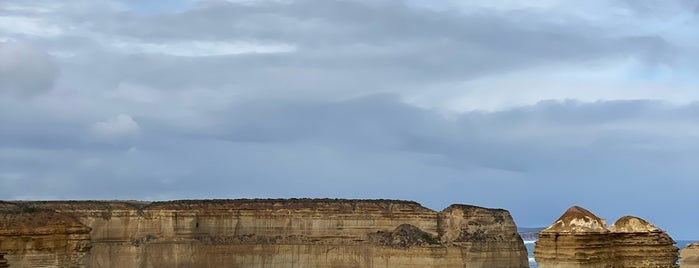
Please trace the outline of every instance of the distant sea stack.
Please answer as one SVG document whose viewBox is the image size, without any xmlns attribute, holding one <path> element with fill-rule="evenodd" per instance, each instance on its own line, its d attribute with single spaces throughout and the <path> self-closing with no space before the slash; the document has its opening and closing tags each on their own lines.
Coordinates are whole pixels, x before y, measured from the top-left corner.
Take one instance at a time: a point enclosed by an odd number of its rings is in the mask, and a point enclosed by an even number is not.
<svg viewBox="0 0 699 268">
<path fill-rule="evenodd" d="M 662 230 L 650 223 L 640 218 L 632 216 L 624 216 L 607 228 L 604 219 L 600 218 L 584 208 L 572 206 L 548 228 L 541 231 L 534 252 L 535 258 L 540 267 L 544 268 L 551 267 L 583 267 L 587 268 L 608 267 L 677 267 L 678 250 L 673 239 Z"/>
<path fill-rule="evenodd" d="M 683 248 L 680 255 L 681 264 L 681 268 L 699 268 L 699 243 L 692 243 Z"/>
<path fill-rule="evenodd" d="M 525 242 L 525 243 L 529 242 L 533 242 L 537 240 L 538 238 L 538 232 L 546 228 L 542 227 L 543 228 L 533 228 L 529 227 L 531 228 L 518 228 L 518 231 L 520 235 Z"/>
<path fill-rule="evenodd" d="M 92 201 L 0 202 L 0 221 L 3 225 L 0 234 L 0 252 L 8 252 L 5 256 L 12 267 L 476 267 L 513 268 L 528 267 L 527 251 L 508 211 L 465 205 L 452 205 L 440 212 L 433 211 L 415 202 L 389 200 L 289 199 L 256 199 L 252 200 L 193 200 L 158 202 Z"/>
</svg>

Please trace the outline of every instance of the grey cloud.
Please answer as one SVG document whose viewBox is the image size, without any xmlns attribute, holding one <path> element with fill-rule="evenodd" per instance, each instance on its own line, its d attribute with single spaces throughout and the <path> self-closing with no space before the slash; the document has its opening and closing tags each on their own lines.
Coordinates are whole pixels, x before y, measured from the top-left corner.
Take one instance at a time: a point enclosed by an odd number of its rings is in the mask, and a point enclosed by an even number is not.
<svg viewBox="0 0 699 268">
<path fill-rule="evenodd" d="M 446 119 L 436 113 L 401 104 L 394 98 L 384 96 L 332 103 L 283 104 L 278 102 L 264 103 L 251 103 L 249 107 L 239 107 L 230 111 L 222 121 L 227 121 L 215 137 L 236 142 L 270 143 L 277 144 L 320 141 L 375 152 L 390 151 L 437 156 L 430 164 L 456 169 L 484 168 L 519 173 L 550 172 L 552 164 L 562 171 L 576 170 L 577 157 L 589 157 L 592 165 L 606 166 L 605 161 L 615 158 L 627 158 L 623 155 L 633 152 L 638 159 L 642 157 L 635 152 L 647 150 L 649 159 L 664 155 L 670 155 L 682 146 L 674 145 L 670 149 L 664 138 L 668 133 L 656 131 L 658 123 L 691 126 L 694 117 L 682 113 L 686 107 L 670 109 L 655 101 L 636 101 L 581 103 L 573 101 L 565 102 L 543 102 L 534 106 L 493 113 L 473 112 L 464 114 L 456 119 Z M 680 142 L 694 144 L 689 137 Z M 596 150 L 610 150 L 606 154 Z M 568 154 L 574 155 L 570 157 L 562 157 Z"/>
<path fill-rule="evenodd" d="M 21 96 L 30 96 L 47 92 L 52 89 L 58 74 L 58 69 L 52 61 L 49 55 L 37 49 L 24 44 L 14 43 L 0 43 L 0 94 L 5 94 Z"/>
<path fill-rule="evenodd" d="M 697 114 L 696 104 L 675 106 L 653 101 L 547 102 L 500 112 L 468 112 L 454 118 L 446 118 L 436 112 L 407 105 L 390 94 L 341 101 L 262 101 L 232 105 L 229 110 L 210 115 L 219 123 L 217 128 L 199 131 L 178 129 L 158 121 L 139 118 L 138 123 L 146 130 L 138 143 L 122 146 L 99 146 L 78 143 L 67 147 L 35 146 L 33 150 L 17 149 L 0 151 L 0 170 L 20 176 L 22 182 L 3 187 L 2 193 L 5 198 L 19 197 L 21 192 L 28 196 L 60 198 L 194 198 L 323 196 L 415 199 L 438 209 L 453 201 L 508 208 L 516 214 L 518 223 L 528 226 L 547 223 L 541 219 L 554 219 L 563 207 L 572 204 L 589 205 L 608 215 L 638 209 L 661 210 L 650 220 L 670 230 L 681 230 L 685 236 L 698 235 L 670 218 L 661 218 L 662 208 L 681 200 L 690 205 L 698 201 L 691 191 L 692 187 L 684 187 L 698 171 L 693 156 L 699 145 L 687 129 L 694 128 Z M 66 181 L 62 186 L 21 190 L 24 184 L 53 185 L 54 180 Z M 54 141 L 69 137 L 56 136 L 48 132 L 36 132 L 35 137 Z M 656 203 L 647 204 L 647 195 L 631 194 L 615 197 L 622 186 L 625 192 L 652 194 Z M 608 207 L 608 200 L 617 200 L 621 205 Z M 6 135 L 24 135 L 15 131 Z M 525 208 L 521 206 L 523 198 L 527 200 Z M 590 199 L 590 194 L 600 197 Z"/>
<path fill-rule="evenodd" d="M 540 14 L 521 14 L 515 18 L 504 14 L 439 12 L 409 7 L 400 2 L 371 5 L 360 2 L 344 1 L 295 1 L 290 4 L 254 6 L 230 3 L 205 6 L 180 13 L 146 17 L 125 13 L 105 17 L 91 24 L 91 30 L 112 33 L 115 37 L 153 43 L 195 40 L 274 42 L 288 43 L 297 47 L 295 52 L 276 55 L 247 55 L 218 58 L 186 59 L 142 55 L 133 57 L 129 62 L 140 61 L 144 63 L 134 66 L 122 75 L 122 79 L 168 88 L 188 86 L 219 86 L 268 88 L 277 94 L 282 86 L 314 88 L 318 91 L 329 90 L 344 91 L 342 84 L 355 88 L 377 87 L 374 92 L 382 92 L 382 88 L 394 87 L 398 84 L 461 80 L 550 63 L 570 63 L 615 57 L 635 56 L 652 63 L 664 62 L 671 59 L 672 46 L 659 36 L 599 34 L 605 30 L 591 25 L 543 21 Z M 356 77 L 367 82 L 361 83 L 347 78 L 346 72 L 354 72 Z M 117 68 L 125 64 L 106 61 Z M 153 77 L 168 77 L 164 82 Z M 193 72 L 204 68 L 207 72 Z"/>
<path fill-rule="evenodd" d="M 597 65 L 610 62 L 614 67 L 636 58 L 641 68 L 673 66 L 675 59 L 695 58 L 672 39 L 643 27 L 620 29 L 605 22 L 576 17 L 575 13 L 551 14 L 549 10 L 513 10 L 506 12 L 419 9 L 397 1 L 296 1 L 289 4 L 238 5 L 231 3 L 205 3 L 180 12 L 154 12 L 114 8 L 72 7 L 68 4 L 45 12 L 25 10 L 13 15 L 50 17 L 65 33 L 55 36 L 9 36 L 60 56 L 51 59 L 35 48 L 25 73 L 3 68 L 5 77 L 33 77 L 39 80 L 1 80 L 0 86 L 23 89 L 35 98 L 0 98 L 0 198 L 156 199 L 262 197 L 334 197 L 414 199 L 438 210 L 455 202 L 508 208 L 521 226 L 545 226 L 569 205 L 579 204 L 605 215 L 645 210 L 653 211 L 648 220 L 686 237 L 699 237 L 691 217 L 677 222 L 669 207 L 688 210 L 698 202 L 692 175 L 697 173 L 697 104 L 676 105 L 656 100 L 634 100 L 621 94 L 618 101 L 551 100 L 518 107 L 504 105 L 499 111 L 471 111 L 459 114 L 422 108 L 405 102 L 415 95 L 428 95 L 445 84 L 453 91 L 443 92 L 445 98 L 480 97 L 460 82 L 483 78 L 508 80 L 507 74 L 524 70 L 544 86 L 552 71 L 597 73 Z M 286 43 L 296 48 L 290 52 L 191 57 L 113 49 L 113 42 L 145 42 L 238 41 Z M 593 79 L 611 90 L 618 85 L 611 81 L 630 72 L 624 67 Z M 529 84 L 515 84 L 502 94 L 526 92 L 536 100 L 539 92 Z M 100 122 L 102 134 L 122 133 L 109 139 L 95 139 L 94 126 Z M 61 76 L 42 65 L 46 61 L 60 67 Z M 639 12 L 628 15 L 640 20 L 646 16 Z M 131 120 L 114 120 L 120 114 L 128 115 Z M 678 81 L 678 85 L 691 88 L 694 84 Z M 685 90 L 676 94 L 693 99 Z"/>
</svg>

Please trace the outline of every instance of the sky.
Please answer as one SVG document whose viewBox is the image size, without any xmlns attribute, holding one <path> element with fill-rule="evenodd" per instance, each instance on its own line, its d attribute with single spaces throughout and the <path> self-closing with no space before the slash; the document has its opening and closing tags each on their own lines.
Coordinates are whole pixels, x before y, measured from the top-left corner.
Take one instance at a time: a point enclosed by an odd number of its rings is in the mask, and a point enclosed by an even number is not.
<svg viewBox="0 0 699 268">
<path fill-rule="evenodd" d="M 509 209 L 519 227 L 548 226 L 570 206 L 581 205 L 611 222 L 626 214 L 642 217 L 670 233 L 676 240 L 699 239 L 699 177 L 699 2 L 686 0 L 495 1 L 419 0 L 216 0 L 103 1 L 3 0 L 0 4 L 0 199 L 136 199 L 140 200 L 320 197 L 414 200 L 436 211 L 457 203 Z"/>
</svg>

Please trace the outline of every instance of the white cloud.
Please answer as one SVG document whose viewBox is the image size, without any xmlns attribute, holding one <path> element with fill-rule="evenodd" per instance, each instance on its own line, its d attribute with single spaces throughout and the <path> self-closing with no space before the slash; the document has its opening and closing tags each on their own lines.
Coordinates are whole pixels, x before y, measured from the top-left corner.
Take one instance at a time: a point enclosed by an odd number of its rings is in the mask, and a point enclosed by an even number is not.
<svg viewBox="0 0 699 268">
<path fill-rule="evenodd" d="M 268 44 L 245 42 L 227 42 L 205 41 L 194 41 L 161 43 L 152 43 L 119 41 L 109 44 L 113 47 L 124 53 L 137 53 L 160 54 L 189 57 L 216 56 L 255 53 L 259 54 L 282 53 L 293 52 L 296 47 L 286 44 Z"/>
<path fill-rule="evenodd" d="M 0 33 L 7 33 L 23 35 L 27 35 L 45 37 L 55 37 L 61 35 L 64 31 L 53 23 L 41 19 L 19 16 L 0 16 Z"/>
<path fill-rule="evenodd" d="M 128 138 L 132 138 L 138 136 L 141 132 L 140 126 L 138 124 L 130 115 L 120 114 L 115 117 L 102 121 L 94 123 L 90 128 L 90 132 L 97 138 L 105 140 L 114 140 Z"/>
<path fill-rule="evenodd" d="M 63 4 L 55 1 L 24 1 L 21 3 L 16 3 L 8 2 L 0 3 L 0 10 L 12 12 L 16 12 L 40 14 L 44 14 L 54 12 L 64 6 Z"/>
</svg>

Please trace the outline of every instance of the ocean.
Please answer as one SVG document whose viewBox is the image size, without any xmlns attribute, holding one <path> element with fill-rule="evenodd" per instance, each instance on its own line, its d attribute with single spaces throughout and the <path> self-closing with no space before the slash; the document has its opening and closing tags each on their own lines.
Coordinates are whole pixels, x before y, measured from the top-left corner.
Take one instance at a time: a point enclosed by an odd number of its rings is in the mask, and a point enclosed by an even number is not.
<svg viewBox="0 0 699 268">
<path fill-rule="evenodd" d="M 529 257 L 529 263 L 531 268 L 538 268 L 538 266 L 534 258 L 533 252 L 535 244 L 535 241 L 525 241 L 525 245 L 527 249 Z M 680 249 L 684 248 L 686 245 L 691 243 L 698 242 L 697 240 L 680 240 L 674 245 Z"/>
</svg>

